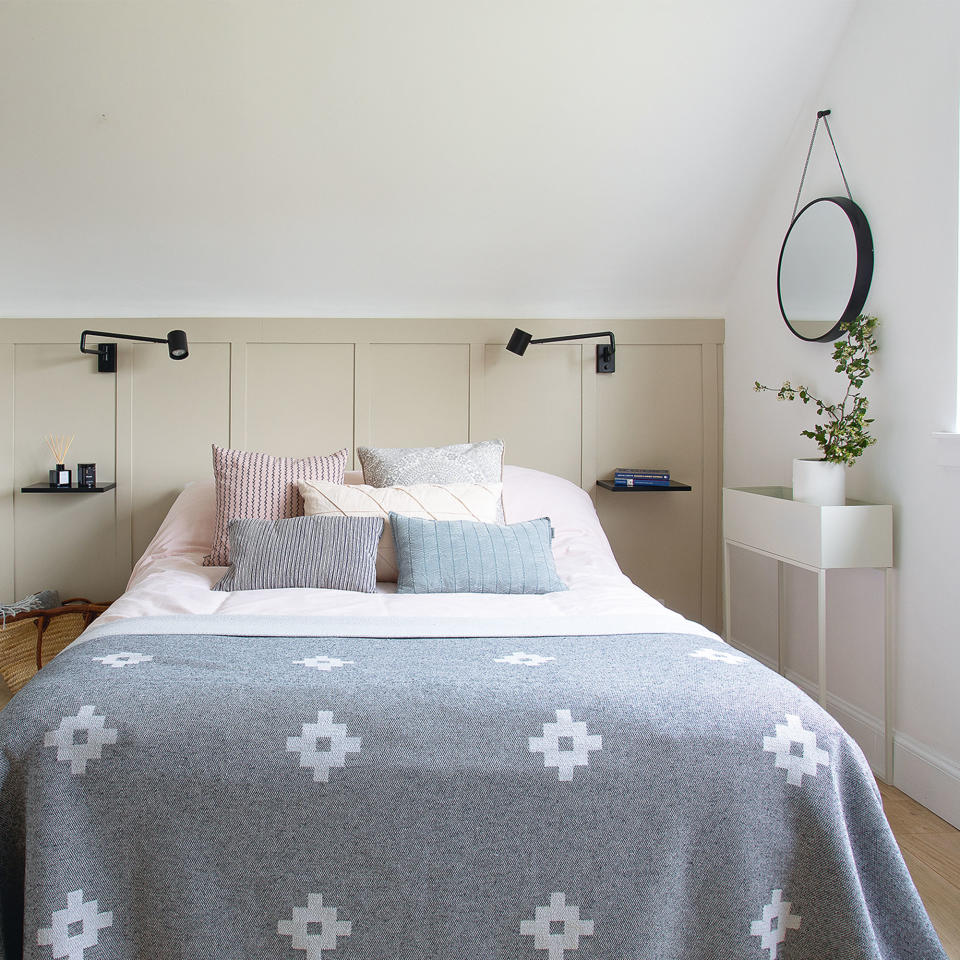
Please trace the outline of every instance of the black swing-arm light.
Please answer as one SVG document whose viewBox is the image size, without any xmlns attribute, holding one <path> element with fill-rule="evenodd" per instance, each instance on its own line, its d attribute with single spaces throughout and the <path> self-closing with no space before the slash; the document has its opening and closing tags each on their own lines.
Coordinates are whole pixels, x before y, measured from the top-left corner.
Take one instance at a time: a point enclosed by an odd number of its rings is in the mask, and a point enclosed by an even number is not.
<svg viewBox="0 0 960 960">
<path fill-rule="evenodd" d="M 516 354 L 522 356 L 530 344 L 538 344 L 605 337 L 609 337 L 609 344 L 598 344 L 596 348 L 596 372 L 601 373 L 610 373 L 615 372 L 615 338 L 612 331 L 604 331 L 563 336 L 533 339 L 531 334 L 516 327 L 506 347 L 507 350 Z"/>
<path fill-rule="evenodd" d="M 171 330 L 165 339 L 93 330 L 84 330 L 81 335 L 80 344 L 80 352 L 98 356 L 98 372 L 116 372 L 116 343 L 98 343 L 95 348 L 85 346 L 87 336 L 99 336 L 143 342 L 167 344 L 170 358 L 176 360 L 185 359 L 189 354 L 187 336 L 183 330 Z"/>
</svg>

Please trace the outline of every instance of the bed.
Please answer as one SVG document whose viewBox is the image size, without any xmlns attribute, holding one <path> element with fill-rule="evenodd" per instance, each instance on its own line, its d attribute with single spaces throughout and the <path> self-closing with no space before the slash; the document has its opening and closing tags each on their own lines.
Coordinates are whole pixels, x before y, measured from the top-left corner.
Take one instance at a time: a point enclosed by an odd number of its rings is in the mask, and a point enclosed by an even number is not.
<svg viewBox="0 0 960 960">
<path fill-rule="evenodd" d="M 745 958 L 931 960 L 944 956 L 884 818 L 877 789 L 863 754 L 832 718 L 790 683 L 649 597 L 620 573 L 587 494 L 564 480 L 520 467 L 503 470 L 503 511 L 508 524 L 550 516 L 556 569 L 567 590 L 540 595 L 404 594 L 381 582 L 373 593 L 301 589 L 215 591 L 224 568 L 200 564 L 213 536 L 213 482 L 188 485 L 134 570 L 127 591 L 91 628 L 22 689 L 0 715 L 1 958 L 133 959 L 351 957 L 367 960 Z"/>
</svg>

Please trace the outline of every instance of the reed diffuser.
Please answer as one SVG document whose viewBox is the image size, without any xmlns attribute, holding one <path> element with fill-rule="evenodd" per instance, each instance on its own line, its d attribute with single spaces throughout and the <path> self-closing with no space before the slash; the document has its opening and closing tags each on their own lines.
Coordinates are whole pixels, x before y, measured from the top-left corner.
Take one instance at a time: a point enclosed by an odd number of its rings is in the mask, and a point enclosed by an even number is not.
<svg viewBox="0 0 960 960">
<path fill-rule="evenodd" d="M 71 487 L 72 472 L 64 466 L 68 451 L 74 439 L 74 434 L 69 437 L 49 435 L 43 438 L 54 457 L 56 465 L 54 470 L 49 471 L 49 485 L 57 487 Z"/>
</svg>

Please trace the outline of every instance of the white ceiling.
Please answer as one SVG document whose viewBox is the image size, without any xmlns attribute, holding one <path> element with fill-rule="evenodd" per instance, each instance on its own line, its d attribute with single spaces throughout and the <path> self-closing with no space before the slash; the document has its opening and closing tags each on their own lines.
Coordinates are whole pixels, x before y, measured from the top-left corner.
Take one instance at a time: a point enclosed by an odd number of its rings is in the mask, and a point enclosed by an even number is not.
<svg viewBox="0 0 960 960">
<path fill-rule="evenodd" d="M 196 0 L 5 0 L 0 5 L 0 307 L 3 316 L 238 315 L 439 316 L 631 316 L 717 314 L 749 228 L 795 125 L 813 125 L 812 96 L 852 9 L 853 0 L 699 0 L 339 0 L 200 2 Z"/>
</svg>

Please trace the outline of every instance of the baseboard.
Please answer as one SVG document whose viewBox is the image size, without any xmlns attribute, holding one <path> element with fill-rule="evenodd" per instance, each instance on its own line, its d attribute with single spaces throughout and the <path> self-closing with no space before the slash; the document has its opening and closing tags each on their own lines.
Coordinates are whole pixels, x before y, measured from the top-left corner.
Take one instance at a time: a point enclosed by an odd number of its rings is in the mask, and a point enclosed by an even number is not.
<svg viewBox="0 0 960 960">
<path fill-rule="evenodd" d="M 833 693 L 827 692 L 827 710 L 857 743 L 863 752 L 875 776 L 886 781 L 884 732 L 881 720 Z M 819 699 L 819 688 L 817 684 L 806 677 L 794 671 L 788 671 L 784 676 L 814 700 Z M 777 669 L 776 662 L 745 644 L 735 642 L 736 647 L 773 670 Z"/>
<path fill-rule="evenodd" d="M 894 731 L 894 786 L 954 826 L 960 828 L 960 766 L 905 734 Z M 832 693 L 828 693 L 827 709 L 859 745 L 876 776 L 886 781 L 884 740 L 882 721 Z M 815 700 L 819 694 L 817 684 L 791 670 L 785 676 Z M 775 671 L 776 662 L 758 651 L 735 641 L 733 645 Z"/>
<path fill-rule="evenodd" d="M 948 759 L 906 735 L 896 733 L 894 745 L 894 785 L 920 803 L 954 826 L 960 829 L 960 767 Z"/>
</svg>

